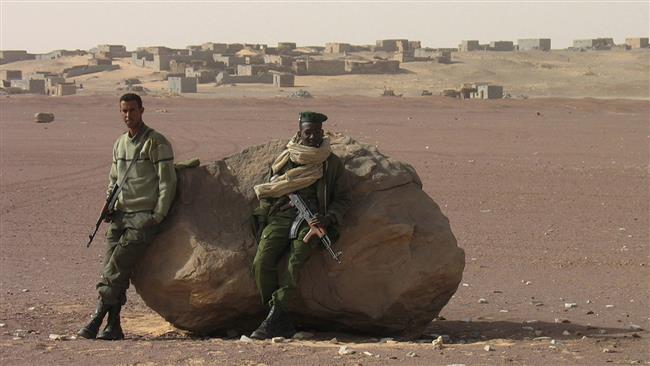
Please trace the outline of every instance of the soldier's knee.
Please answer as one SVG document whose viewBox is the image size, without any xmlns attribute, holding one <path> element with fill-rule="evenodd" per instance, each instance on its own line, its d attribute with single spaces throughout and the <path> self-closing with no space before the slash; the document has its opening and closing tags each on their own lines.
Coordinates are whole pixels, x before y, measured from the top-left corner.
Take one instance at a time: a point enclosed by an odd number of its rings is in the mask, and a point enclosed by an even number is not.
<svg viewBox="0 0 650 366">
<path fill-rule="evenodd" d="M 255 272 L 256 273 L 260 273 L 260 272 L 265 270 L 272 269 L 275 264 L 266 256 L 260 255 L 256 255 L 253 262 L 253 268 Z"/>
</svg>

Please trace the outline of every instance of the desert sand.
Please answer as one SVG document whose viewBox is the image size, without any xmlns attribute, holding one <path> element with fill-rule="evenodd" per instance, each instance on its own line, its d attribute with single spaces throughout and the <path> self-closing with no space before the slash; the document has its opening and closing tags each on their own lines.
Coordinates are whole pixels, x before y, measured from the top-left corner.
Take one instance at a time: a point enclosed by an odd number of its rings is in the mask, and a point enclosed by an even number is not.
<svg viewBox="0 0 650 366">
<path fill-rule="evenodd" d="M 458 88 L 462 83 L 488 82 L 504 86 L 504 92 L 515 98 L 529 97 L 602 98 L 650 99 L 650 50 L 625 50 L 578 52 L 565 50 L 514 52 L 455 52 L 452 56 L 453 64 L 441 64 L 434 62 L 407 62 L 400 65 L 402 72 L 398 74 L 325 76 L 296 76 L 294 88 L 278 89 L 269 84 L 245 84 L 217 86 L 213 83 L 199 84 L 198 93 L 190 94 L 194 98 L 236 98 L 247 97 L 262 98 L 287 96 L 299 89 L 305 89 L 315 96 L 379 96 L 386 87 L 406 97 L 420 96 L 423 89 L 438 95 L 443 89 Z M 83 84 L 84 89 L 77 92 L 82 95 L 112 94 L 119 95 L 119 81 L 129 78 L 139 78 L 150 95 L 168 96 L 168 86 L 162 75 L 151 70 L 133 65 L 129 58 L 114 59 L 114 64 L 121 66 L 118 70 L 89 74 L 74 78 L 77 83 Z M 75 56 L 43 61 L 23 61 L 0 65 L 0 70 L 22 70 L 24 76 L 36 71 L 62 72 L 67 67 L 87 64 L 89 56 Z"/>
<path fill-rule="evenodd" d="M 466 267 L 460 289 L 420 339 L 378 342 L 378 335 L 315 333 L 315 339 L 287 343 L 239 342 L 239 335 L 197 338 L 173 328 L 145 306 L 132 287 L 124 314 L 125 341 L 111 342 L 70 339 L 92 312 L 104 241 L 100 234 L 89 250 L 84 247 L 104 196 L 113 141 L 123 131 L 114 90 L 107 95 L 81 95 L 68 97 L 14 96 L 0 98 L 0 226 L 0 360 L 7 365 L 58 364 L 133 365 L 181 364 L 294 365 L 567 364 L 649 364 L 650 292 L 648 285 L 650 258 L 648 169 L 649 111 L 647 74 L 628 79 L 624 70 L 594 71 L 597 75 L 580 77 L 584 89 L 563 89 L 568 80 L 550 80 L 536 92 L 559 91 L 570 97 L 590 95 L 646 99 L 638 100 L 544 98 L 521 100 L 458 100 L 440 97 L 369 98 L 317 95 L 314 99 L 197 98 L 145 96 L 145 121 L 171 138 L 178 160 L 197 157 L 206 162 L 222 158 L 251 145 L 291 136 L 299 110 L 318 110 L 331 116 L 326 129 L 345 133 L 417 168 L 425 190 L 441 207 L 466 255 Z M 621 85 L 602 91 L 590 83 L 620 73 Z M 34 112 L 54 112 L 57 120 L 48 124 L 32 123 Z M 446 347 L 437 350 L 431 343 L 436 335 L 446 335 Z M 532 86 L 510 90 L 533 95 Z M 339 356 L 341 345 L 356 353 Z M 217 90 L 243 90 L 242 86 L 213 88 Z M 300 77 L 297 84 L 317 83 Z M 540 74 L 553 71 L 541 66 Z M 58 335 L 68 340 L 50 340 Z"/>
</svg>

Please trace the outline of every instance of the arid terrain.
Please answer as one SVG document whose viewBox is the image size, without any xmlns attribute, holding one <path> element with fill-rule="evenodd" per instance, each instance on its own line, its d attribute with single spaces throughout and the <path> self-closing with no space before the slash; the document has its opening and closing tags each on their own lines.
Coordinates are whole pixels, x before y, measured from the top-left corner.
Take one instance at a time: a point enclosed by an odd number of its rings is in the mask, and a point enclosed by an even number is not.
<svg viewBox="0 0 650 366">
<path fill-rule="evenodd" d="M 467 261 L 463 281 L 454 297 L 420 339 L 379 342 L 382 335 L 315 333 L 315 339 L 276 344 L 269 341 L 239 342 L 239 335 L 228 338 L 199 338 L 174 329 L 144 305 L 132 287 L 124 314 L 125 341 L 108 342 L 71 339 L 93 309 L 104 242 L 101 234 L 88 250 L 84 247 L 104 197 L 112 144 L 124 128 L 118 113 L 115 85 L 103 80 L 111 95 L 80 95 L 68 97 L 8 96 L 0 97 L 0 359 L 3 365 L 166 365 L 331 365 L 464 365 L 650 364 L 650 275 L 649 119 L 648 73 L 629 77 L 624 66 L 610 73 L 592 68 L 596 76 L 576 76 L 583 90 L 561 88 L 569 80 L 550 80 L 505 88 L 511 93 L 634 98 L 643 100 L 545 98 L 521 100 L 461 100 L 439 97 L 380 98 L 332 96 L 318 92 L 325 79 L 297 78 L 297 84 L 310 84 L 314 99 L 145 97 L 145 121 L 171 138 L 178 160 L 196 157 L 207 163 L 252 145 L 293 134 L 298 111 L 317 110 L 331 116 L 325 127 L 377 146 L 384 154 L 413 164 L 422 179 L 424 189 L 446 213 Z M 35 112 L 53 112 L 57 119 L 48 125 L 31 122 Z M 587 81 L 618 77 L 604 92 Z M 438 350 L 430 344 L 435 335 L 445 335 L 445 347 Z M 356 352 L 347 356 L 337 353 L 343 344 Z M 422 63 L 412 67 L 463 67 Z M 205 87 L 241 91 L 244 87 Z M 430 88 L 443 82 L 425 79 Z M 460 83 L 449 74 L 451 87 Z M 84 81 L 90 91 L 95 79 Z M 371 82 L 382 87 L 382 76 Z M 376 94 L 368 83 L 367 95 Z M 539 73 L 554 72 L 542 66 Z"/>
<path fill-rule="evenodd" d="M 598 51 L 578 52 L 565 50 L 516 52 L 453 52 L 451 64 L 441 64 L 434 62 L 408 62 L 400 64 L 401 72 L 396 74 L 321 76 L 296 76 L 295 87 L 278 89 L 269 84 L 242 84 L 217 86 L 213 83 L 199 84 L 197 93 L 190 94 L 194 98 L 235 98 L 244 97 L 265 98 L 289 95 L 299 89 L 305 89 L 315 96 L 379 96 L 386 87 L 406 97 L 420 96 L 423 90 L 427 90 L 438 96 L 443 89 L 458 88 L 462 83 L 487 82 L 504 86 L 504 92 L 514 98 L 530 97 L 605 98 L 650 99 L 650 50 L 644 49 L 624 51 Z M 119 94 L 119 81 L 137 77 L 150 95 L 169 95 L 168 82 L 163 80 L 163 75 L 146 68 L 134 66 L 130 58 L 112 60 L 121 69 L 85 75 L 68 80 L 83 84 L 84 88 L 77 91 L 80 95 Z M 24 76 L 37 71 L 61 72 L 66 68 L 87 63 L 90 56 L 67 56 L 55 60 L 35 61 L 23 61 L 0 65 L 0 70 L 22 70 Z M 372 55 L 359 54 L 370 59 Z"/>
</svg>

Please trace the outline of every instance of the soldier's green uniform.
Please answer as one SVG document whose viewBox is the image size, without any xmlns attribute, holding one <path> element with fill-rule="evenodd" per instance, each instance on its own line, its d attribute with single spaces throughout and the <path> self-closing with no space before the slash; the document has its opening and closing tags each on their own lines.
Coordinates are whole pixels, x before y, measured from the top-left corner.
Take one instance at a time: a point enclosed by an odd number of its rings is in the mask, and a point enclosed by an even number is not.
<svg viewBox="0 0 650 366">
<path fill-rule="evenodd" d="M 302 241 L 309 230 L 308 224 L 303 222 L 295 239 L 289 239 L 289 232 L 292 224 L 297 215 L 296 209 L 288 205 L 288 198 L 284 196 L 276 199 L 266 198 L 260 200 L 260 205 L 254 212 L 255 216 L 266 218 L 267 224 L 262 233 L 256 255 L 253 264 L 255 278 L 263 303 L 269 307 L 278 306 L 287 311 L 289 301 L 296 291 L 299 280 L 300 270 L 310 257 L 314 249 L 322 247 L 319 238 L 315 236 L 307 244 Z M 301 189 L 297 192 L 314 213 L 320 213 L 328 217 L 331 223 L 326 229 L 331 239 L 336 240 L 338 236 L 338 224 L 342 223 L 343 216 L 350 203 L 349 186 L 345 173 L 344 165 L 338 157 L 332 153 L 324 163 L 324 170 L 323 177 L 309 187 Z M 288 251 L 289 255 L 287 268 L 282 270 L 278 279 L 278 261 Z M 290 161 L 284 169 L 290 169 L 293 165 Z"/>
<path fill-rule="evenodd" d="M 167 214 L 174 198 L 177 180 L 173 162 L 173 151 L 170 143 L 163 135 L 144 125 L 138 135 L 130 138 L 127 131 L 118 138 L 113 147 L 113 161 L 109 176 L 108 193 L 121 180 L 132 159 L 137 159 L 130 170 L 116 204 L 115 210 L 106 237 L 107 247 L 100 281 L 96 286 L 102 301 L 107 305 L 123 305 L 126 301 L 126 292 L 135 264 L 159 229 L 159 224 Z M 138 157 L 134 157 L 135 152 L 143 137 L 146 136 Z M 147 222 L 151 223 L 144 227 Z"/>
</svg>

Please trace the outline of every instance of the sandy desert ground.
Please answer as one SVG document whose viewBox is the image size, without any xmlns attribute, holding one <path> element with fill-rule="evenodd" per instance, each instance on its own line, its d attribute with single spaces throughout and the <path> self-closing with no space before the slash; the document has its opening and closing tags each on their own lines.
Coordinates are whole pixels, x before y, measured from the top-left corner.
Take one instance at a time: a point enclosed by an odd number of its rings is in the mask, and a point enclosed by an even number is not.
<svg viewBox="0 0 650 366">
<path fill-rule="evenodd" d="M 458 88 L 462 83 L 479 82 L 489 82 L 503 86 L 505 92 L 515 98 L 528 97 L 605 98 L 650 99 L 650 50 L 638 50 L 626 51 L 602 51 L 580 52 L 557 50 L 549 52 L 480 52 L 452 53 L 453 64 L 441 64 L 433 62 L 415 62 L 401 63 L 401 74 L 322 76 L 297 76 L 294 88 L 279 89 L 266 84 L 245 84 L 217 86 L 211 84 L 199 84 L 198 93 L 190 95 L 195 98 L 236 98 L 245 97 L 262 98 L 286 96 L 300 89 L 308 90 L 313 96 L 378 96 L 387 87 L 406 97 L 420 96 L 422 90 L 428 90 L 437 96 L 443 89 Z M 78 92 L 83 95 L 109 94 L 118 95 L 119 81 L 129 78 L 138 78 L 151 95 L 168 95 L 167 82 L 162 80 L 162 75 L 151 70 L 133 65 L 129 59 L 115 59 L 114 63 L 120 66 L 118 70 L 85 75 L 73 79 L 85 87 Z M 0 70 L 13 69 L 23 70 L 23 76 L 36 71 L 62 72 L 67 67 L 87 64 L 89 56 L 76 56 L 44 61 L 24 61 L 0 65 Z"/>
<path fill-rule="evenodd" d="M 581 99 L 458 100 L 439 97 L 415 98 L 321 97 L 311 99 L 195 98 L 146 96 L 144 121 L 172 139 L 178 160 L 197 156 L 206 163 L 273 138 L 286 138 L 294 132 L 297 112 L 307 109 L 322 111 L 331 117 L 326 127 L 379 147 L 387 155 L 411 163 L 421 176 L 424 190 L 442 207 L 467 258 L 463 281 L 454 297 L 421 339 L 378 343 L 378 335 L 316 333 L 315 340 L 275 344 L 265 340 L 247 344 L 235 338 L 198 338 L 176 330 L 145 306 L 132 288 L 124 314 L 125 341 L 107 342 L 69 339 L 86 320 L 95 303 L 94 288 L 103 251 L 101 235 L 89 250 L 84 246 L 103 198 L 113 141 L 123 130 L 115 95 L 62 97 L 14 96 L 0 98 L 1 183 L 0 188 L 0 359 L 4 365 L 62 364 L 129 365 L 260 365 L 453 365 L 650 364 L 650 290 L 648 284 L 650 260 L 648 158 L 650 102 L 646 101 Z M 48 124 L 32 123 L 34 112 L 54 111 L 57 120 Z M 432 334 L 448 335 L 450 342 L 440 351 L 431 346 Z M 357 352 L 343 357 L 337 353 L 342 344 Z M 65 335 L 69 340 L 50 340 L 50 335 Z"/>
</svg>

